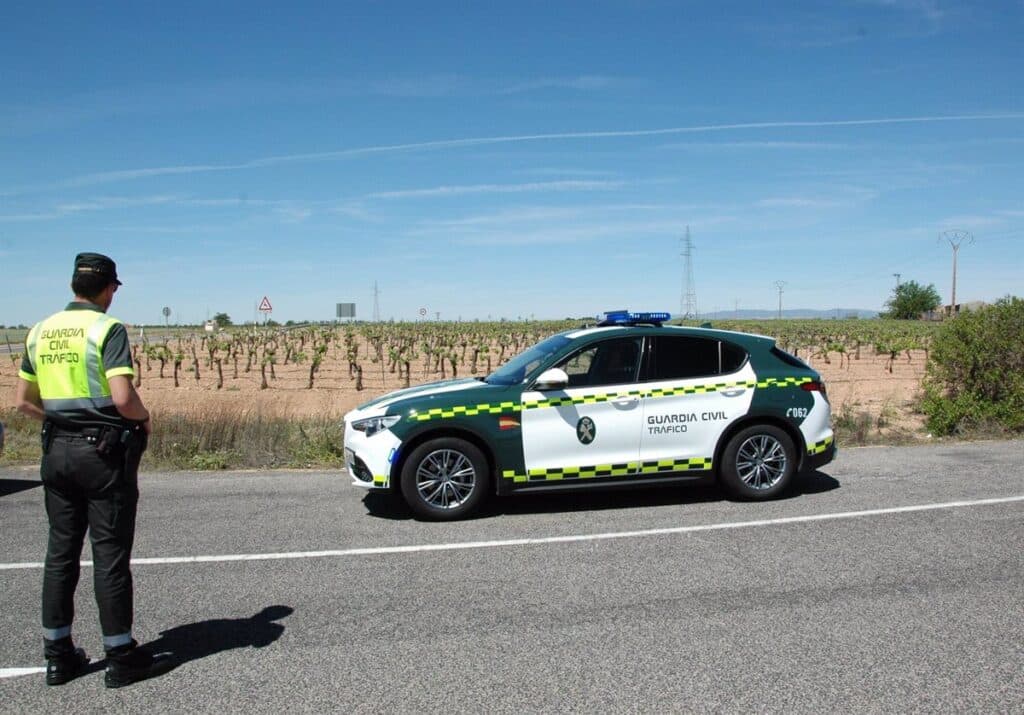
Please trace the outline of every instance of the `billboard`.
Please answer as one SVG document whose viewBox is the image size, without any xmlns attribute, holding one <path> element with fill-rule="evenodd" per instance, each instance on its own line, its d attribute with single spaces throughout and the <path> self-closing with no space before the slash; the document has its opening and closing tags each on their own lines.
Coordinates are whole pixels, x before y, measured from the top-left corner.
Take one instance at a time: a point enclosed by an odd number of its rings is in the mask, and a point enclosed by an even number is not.
<svg viewBox="0 0 1024 715">
<path fill-rule="evenodd" d="M 356 314 L 356 303 L 336 303 L 336 318 L 355 318 Z"/>
</svg>

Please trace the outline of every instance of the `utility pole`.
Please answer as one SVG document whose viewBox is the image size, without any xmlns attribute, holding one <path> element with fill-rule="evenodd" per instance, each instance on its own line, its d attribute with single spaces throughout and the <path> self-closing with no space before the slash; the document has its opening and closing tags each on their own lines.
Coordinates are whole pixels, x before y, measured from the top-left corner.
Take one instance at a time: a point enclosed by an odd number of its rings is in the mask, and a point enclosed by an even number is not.
<svg viewBox="0 0 1024 715">
<path fill-rule="evenodd" d="M 782 298 L 783 290 L 787 283 L 788 282 L 780 280 L 773 283 L 778 291 L 778 319 L 782 320 Z"/>
<path fill-rule="evenodd" d="M 376 280 L 373 287 L 374 302 L 373 309 L 373 322 L 380 322 L 379 292 L 378 285 Z"/>
<path fill-rule="evenodd" d="M 891 274 L 896 278 L 896 289 L 898 290 L 901 284 L 900 282 L 901 274 L 899 273 L 895 273 Z"/>
<path fill-rule="evenodd" d="M 685 237 L 680 240 L 683 242 L 684 249 L 681 255 L 684 257 L 684 282 L 680 305 L 682 318 L 693 318 L 696 314 L 696 300 L 694 283 L 692 258 L 693 246 L 690 234 L 689 226 L 687 226 Z"/>
<path fill-rule="evenodd" d="M 957 314 L 956 291 L 957 267 L 957 259 L 960 246 L 964 243 L 973 244 L 974 238 L 970 232 L 963 230 L 958 230 L 954 229 L 945 231 L 941 233 L 939 239 L 940 244 L 944 239 L 952 248 L 953 257 L 952 280 L 952 285 L 950 307 L 950 315 L 951 317 Z"/>
</svg>

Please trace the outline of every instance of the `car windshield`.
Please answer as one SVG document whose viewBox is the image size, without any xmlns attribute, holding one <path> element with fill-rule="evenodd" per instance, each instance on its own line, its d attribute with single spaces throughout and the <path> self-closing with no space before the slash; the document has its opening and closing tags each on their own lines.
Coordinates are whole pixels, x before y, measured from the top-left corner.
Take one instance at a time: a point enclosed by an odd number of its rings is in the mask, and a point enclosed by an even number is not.
<svg viewBox="0 0 1024 715">
<path fill-rule="evenodd" d="M 557 334 L 546 339 L 529 348 L 513 358 L 507 363 L 487 376 L 484 381 L 489 384 L 500 385 L 514 385 L 522 382 L 550 357 L 572 341 L 563 334 Z"/>
</svg>

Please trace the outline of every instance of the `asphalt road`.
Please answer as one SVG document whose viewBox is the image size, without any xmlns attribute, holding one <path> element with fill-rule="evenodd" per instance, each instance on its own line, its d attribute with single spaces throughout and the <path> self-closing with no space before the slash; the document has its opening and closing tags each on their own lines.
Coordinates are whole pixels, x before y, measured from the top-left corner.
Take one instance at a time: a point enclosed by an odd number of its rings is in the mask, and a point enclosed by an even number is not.
<svg viewBox="0 0 1024 715">
<path fill-rule="evenodd" d="M 293 472 L 144 474 L 136 550 L 137 638 L 176 653 L 178 667 L 167 675 L 118 691 L 105 690 L 98 670 L 60 688 L 47 688 L 38 672 L 17 676 L 9 669 L 39 667 L 38 596 L 46 533 L 39 484 L 30 470 L 0 472 L 0 709 L 9 712 L 356 711 L 577 712 L 823 712 L 1024 712 L 1024 442 L 847 449 L 824 471 L 805 476 L 790 498 L 763 504 L 728 502 L 711 486 L 695 485 L 638 491 L 520 497 L 495 501 L 481 519 L 451 524 L 420 523 L 392 500 L 366 497 L 339 474 Z M 78 596 L 77 641 L 95 656 L 101 652 L 89 568 L 85 566 Z M 167 557 L 263 555 L 255 560 L 168 562 Z M 926 504 L 938 507 L 916 511 L 878 511 Z M 437 546 L 437 550 L 400 550 L 385 547 Z M 627 532 L 616 538 L 585 537 Z"/>
</svg>

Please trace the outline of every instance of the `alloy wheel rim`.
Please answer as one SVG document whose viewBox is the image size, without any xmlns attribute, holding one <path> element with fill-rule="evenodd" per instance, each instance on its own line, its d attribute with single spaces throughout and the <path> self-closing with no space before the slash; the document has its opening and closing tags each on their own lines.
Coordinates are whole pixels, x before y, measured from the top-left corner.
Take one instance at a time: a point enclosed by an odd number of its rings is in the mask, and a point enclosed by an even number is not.
<svg viewBox="0 0 1024 715">
<path fill-rule="evenodd" d="M 744 441 L 737 452 L 736 461 L 737 474 L 745 485 L 760 491 L 769 489 L 777 485 L 785 474 L 788 463 L 786 452 L 780 441 L 771 435 L 763 434 L 753 436 Z"/>
<path fill-rule="evenodd" d="M 454 509 L 465 503 L 471 495 L 476 483 L 476 473 L 472 463 L 466 455 L 456 450 L 442 449 L 429 453 L 419 464 L 416 473 L 416 485 L 420 498 L 432 507 L 443 509 Z"/>
</svg>

